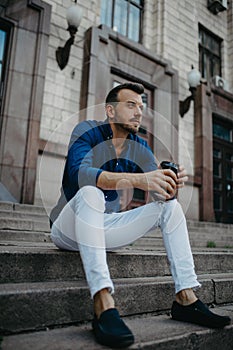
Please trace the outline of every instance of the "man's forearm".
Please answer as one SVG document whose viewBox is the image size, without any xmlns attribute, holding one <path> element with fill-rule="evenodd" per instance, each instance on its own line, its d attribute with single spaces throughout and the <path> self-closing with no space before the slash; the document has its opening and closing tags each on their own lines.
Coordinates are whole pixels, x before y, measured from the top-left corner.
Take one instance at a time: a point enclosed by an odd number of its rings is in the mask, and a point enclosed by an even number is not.
<svg viewBox="0 0 233 350">
<path fill-rule="evenodd" d="M 102 189 L 105 190 L 123 189 L 132 187 L 135 188 L 141 188 L 142 190 L 142 185 L 145 181 L 145 175 L 142 173 L 117 173 L 105 171 L 104 171 L 98 176 L 97 186 Z"/>
</svg>

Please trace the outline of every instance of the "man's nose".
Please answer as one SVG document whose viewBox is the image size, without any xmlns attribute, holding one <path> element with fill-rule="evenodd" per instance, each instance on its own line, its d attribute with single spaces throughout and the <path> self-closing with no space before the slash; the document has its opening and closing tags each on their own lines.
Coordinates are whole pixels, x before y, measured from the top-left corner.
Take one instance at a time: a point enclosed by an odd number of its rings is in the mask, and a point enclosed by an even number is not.
<svg viewBox="0 0 233 350">
<path fill-rule="evenodd" d="M 135 111 L 135 115 L 140 116 L 142 116 L 142 108 L 141 110 L 140 106 L 136 106 Z"/>
</svg>

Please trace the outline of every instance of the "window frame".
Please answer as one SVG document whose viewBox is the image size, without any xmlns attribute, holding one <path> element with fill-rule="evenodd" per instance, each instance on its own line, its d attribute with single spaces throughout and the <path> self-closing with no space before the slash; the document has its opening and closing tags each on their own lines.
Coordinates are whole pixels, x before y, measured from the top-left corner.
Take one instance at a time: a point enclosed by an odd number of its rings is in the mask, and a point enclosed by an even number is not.
<svg viewBox="0 0 233 350">
<path fill-rule="evenodd" d="M 126 30 L 126 35 L 125 35 L 120 32 L 116 31 L 117 32 L 122 35 L 123 35 L 129 39 L 137 43 L 142 43 L 143 33 L 143 24 L 144 4 L 144 0 L 140 0 L 140 4 L 137 4 L 137 2 L 133 0 L 121 0 L 124 1 L 127 3 L 127 11 Z M 139 21 L 139 26 L 138 41 L 134 41 L 136 40 L 130 38 L 129 35 L 129 23 L 130 11 L 130 7 L 131 5 L 138 9 L 139 9 L 140 16 Z M 114 31 L 114 23 L 115 9 L 115 5 L 117 0 L 112 0 L 111 17 L 111 27 Z M 108 26 L 106 23 L 101 23 L 104 24 Z M 101 11 L 102 13 L 102 9 L 101 7 Z"/>
<path fill-rule="evenodd" d="M 203 26 L 203 25 L 199 24 L 199 69 L 203 78 L 210 80 L 216 75 L 222 76 L 222 49 L 223 39 L 218 36 Z M 201 33 L 202 33 L 207 36 L 210 40 L 215 42 L 218 46 L 218 54 L 217 54 L 201 41 Z M 219 63 L 219 67 L 218 74 L 214 74 L 214 65 L 213 63 L 216 59 Z M 208 64 L 210 64 L 209 72 L 206 72 L 206 77 L 205 75 L 205 71 L 207 68 L 206 63 L 204 62 L 204 58 L 205 54 L 208 60 Z M 210 76 L 208 76 L 208 73 L 210 73 Z"/>
</svg>

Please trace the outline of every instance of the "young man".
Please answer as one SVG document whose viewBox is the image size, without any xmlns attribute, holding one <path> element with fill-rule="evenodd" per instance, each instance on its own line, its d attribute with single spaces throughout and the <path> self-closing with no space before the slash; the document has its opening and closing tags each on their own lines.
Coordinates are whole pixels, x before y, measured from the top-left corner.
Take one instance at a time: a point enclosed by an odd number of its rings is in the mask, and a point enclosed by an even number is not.
<svg viewBox="0 0 233 350">
<path fill-rule="evenodd" d="M 131 243 L 152 229 L 159 226 L 162 232 L 164 243 L 170 264 L 171 272 L 174 280 L 176 296 L 172 306 L 172 319 L 196 323 L 210 327 L 223 327 L 230 323 L 230 318 L 213 314 L 195 295 L 193 289 L 200 287 L 194 268 L 193 258 L 191 252 L 185 218 L 181 207 L 175 198 L 177 190 L 182 187 L 187 179 L 185 170 L 181 165 L 177 175 L 171 170 L 158 168 L 153 154 L 145 141 L 136 135 L 141 124 L 143 104 L 141 96 L 144 91 L 143 85 L 132 83 L 126 83 L 113 88 L 109 93 L 106 99 L 106 110 L 107 118 L 106 122 L 85 121 L 77 125 L 72 134 L 63 178 L 61 198 L 51 214 L 52 229 L 51 234 L 54 243 L 61 249 L 80 251 L 80 253 L 91 295 L 94 300 L 94 314 L 93 327 L 96 338 L 99 343 L 113 347 L 127 347 L 135 341 L 132 333 L 120 317 L 113 300 L 114 286 L 110 276 L 106 258 L 106 250 L 122 247 Z M 156 194 L 157 200 L 132 210 L 120 212 L 119 191 L 128 188 L 136 188 L 146 191 L 150 191 Z"/>
</svg>

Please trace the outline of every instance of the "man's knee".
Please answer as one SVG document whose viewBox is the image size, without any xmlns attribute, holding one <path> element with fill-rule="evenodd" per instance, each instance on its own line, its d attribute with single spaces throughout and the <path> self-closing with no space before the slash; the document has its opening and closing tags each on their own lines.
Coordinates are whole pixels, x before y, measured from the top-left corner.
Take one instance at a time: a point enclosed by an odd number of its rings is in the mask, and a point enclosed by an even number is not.
<svg viewBox="0 0 233 350">
<path fill-rule="evenodd" d="M 163 223 L 166 227 L 167 233 L 174 231 L 181 223 L 185 218 L 182 207 L 181 207 L 180 203 L 176 200 L 173 200 L 165 203 L 167 204 L 164 206 Z"/>
<path fill-rule="evenodd" d="M 79 205 L 86 205 L 90 208 L 95 210 L 103 212 L 105 209 L 105 200 L 104 195 L 102 191 L 96 187 L 87 185 L 87 186 L 82 187 L 77 193 L 75 197 L 77 198 L 75 198 Z"/>
</svg>

